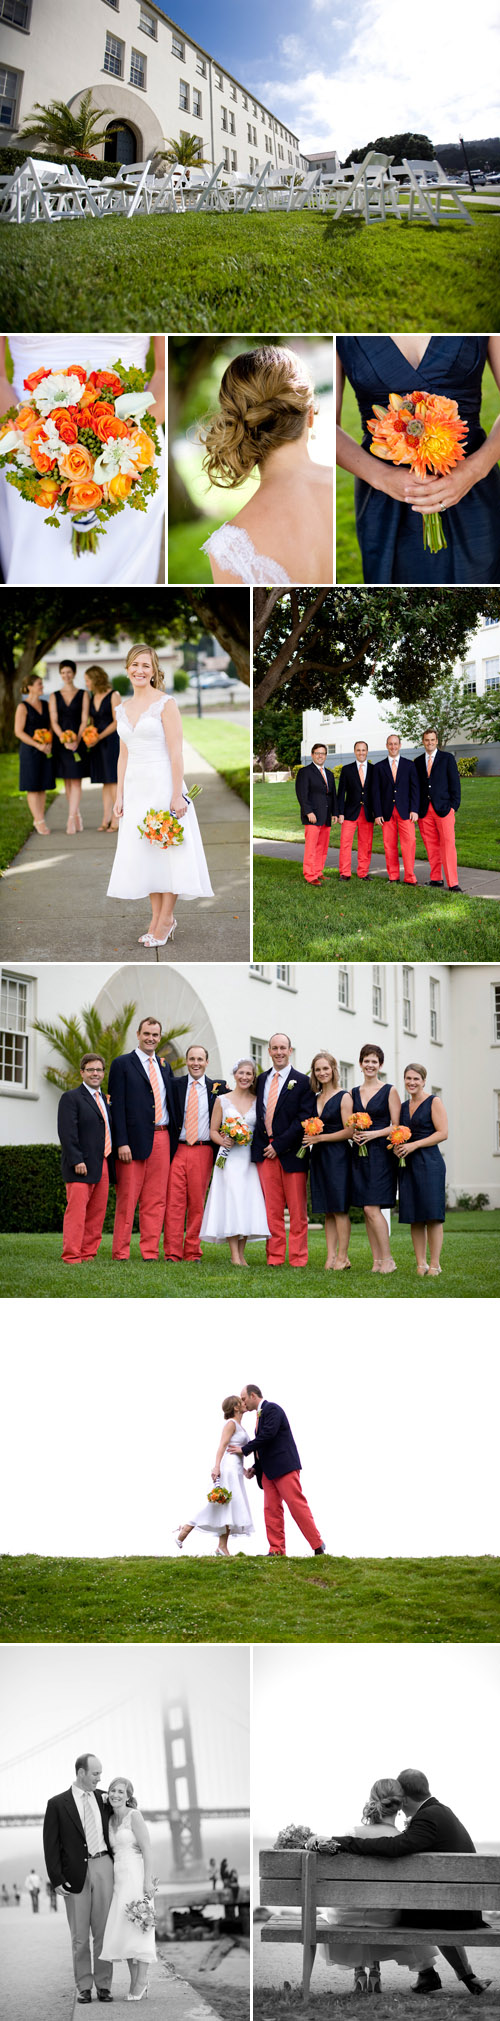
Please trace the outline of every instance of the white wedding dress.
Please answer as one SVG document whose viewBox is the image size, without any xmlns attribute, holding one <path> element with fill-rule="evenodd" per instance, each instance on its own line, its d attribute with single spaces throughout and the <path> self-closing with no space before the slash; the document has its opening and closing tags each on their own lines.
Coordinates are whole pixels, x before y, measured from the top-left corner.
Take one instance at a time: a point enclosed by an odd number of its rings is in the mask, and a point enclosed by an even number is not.
<svg viewBox="0 0 500 2021">
<path fill-rule="evenodd" d="M 138 823 L 142 824 L 148 809 L 169 809 L 172 792 L 172 773 L 161 717 L 170 700 L 163 692 L 157 692 L 154 699 L 133 728 L 123 702 L 117 709 L 117 726 L 120 738 L 126 745 L 128 754 L 123 796 L 124 811 L 119 826 L 116 851 L 107 896 L 131 900 L 141 899 L 153 892 L 172 892 L 186 899 L 213 895 L 194 804 L 190 802 L 182 819 L 184 837 L 181 844 L 164 849 L 145 840 L 138 832 Z"/>
<path fill-rule="evenodd" d="M 143 1931 L 126 1917 L 126 1905 L 142 1898 L 144 1894 L 144 1865 L 143 1858 L 132 1827 L 130 1817 L 127 1813 L 119 1826 L 110 1823 L 110 1841 L 114 1856 L 113 1879 L 113 1893 L 105 1929 L 101 1957 L 106 1960 L 116 1961 L 130 1958 L 151 1963 L 155 1958 L 155 1928 Z"/>
<path fill-rule="evenodd" d="M 274 560 L 258 553 L 245 529 L 230 522 L 224 522 L 203 545 L 201 551 L 213 556 L 218 566 L 225 572 L 231 572 L 240 582 L 250 585 L 277 586 L 290 586 L 291 579 L 281 566 Z"/>
<path fill-rule="evenodd" d="M 412 1969 L 422 1970 L 432 1964 L 435 1954 L 435 1948 L 418 1944 L 417 1932 L 414 1946 L 397 1946 L 397 1924 L 400 1919 L 400 1912 L 388 1909 L 355 1908 L 344 1913 L 340 1910 L 324 1911 L 324 1916 L 332 1926 L 332 1934 L 326 1941 L 322 1939 L 327 1963 L 332 1966 L 371 1965 L 376 1957 L 379 1962 L 391 1960 Z M 355 1827 L 351 1836 L 360 1838 L 397 1836 L 395 1825 L 373 1823 Z M 377 1927 L 395 1927 L 394 1941 L 382 1945 L 369 1939 L 370 1920 Z M 348 1921 L 350 1926 L 359 1924 L 360 1939 L 342 1943 L 342 1921 Z M 359 1860 L 361 1882 L 363 1862 Z"/>
<path fill-rule="evenodd" d="M 230 1236 L 245 1236 L 251 1240 L 263 1239 L 269 1236 L 264 1197 L 256 1166 L 251 1163 L 251 1145 L 236 1145 L 230 1149 L 223 1170 L 214 1164 L 212 1180 L 205 1206 L 200 1235 L 207 1242 L 222 1242 Z M 223 1122 L 227 1118 L 246 1121 L 253 1134 L 256 1121 L 255 1101 L 243 1119 L 230 1094 L 220 1096 Z"/>
<path fill-rule="evenodd" d="M 231 1501 L 225 1504 L 209 1503 L 207 1499 L 197 1515 L 189 1519 L 195 1527 L 216 1534 L 227 1529 L 233 1534 L 251 1535 L 254 1530 L 244 1479 L 243 1458 L 237 1454 L 226 1451 L 222 1459 L 219 1480 L 221 1485 L 231 1491 Z M 249 1434 L 236 1424 L 230 1440 L 233 1446 L 240 1446 L 246 1443 Z"/>
<path fill-rule="evenodd" d="M 158 470 L 159 484 L 144 513 L 129 508 L 108 522 L 101 532 L 97 554 L 85 553 L 78 558 L 72 556 L 72 522 L 67 516 L 57 529 L 46 527 L 43 509 L 25 501 L 0 472 L 0 553 L 5 582 L 12 585 L 47 586 L 153 586 L 158 579 L 165 510 L 165 453 L 163 431 L 159 430 L 162 452 Z M 148 336 L 110 333 L 57 333 L 50 335 L 11 334 L 8 339 L 14 367 L 12 395 L 22 399 L 24 378 L 41 366 L 62 370 L 76 362 L 92 370 L 109 370 L 120 358 L 124 366 L 145 370 L 150 340 Z"/>
</svg>

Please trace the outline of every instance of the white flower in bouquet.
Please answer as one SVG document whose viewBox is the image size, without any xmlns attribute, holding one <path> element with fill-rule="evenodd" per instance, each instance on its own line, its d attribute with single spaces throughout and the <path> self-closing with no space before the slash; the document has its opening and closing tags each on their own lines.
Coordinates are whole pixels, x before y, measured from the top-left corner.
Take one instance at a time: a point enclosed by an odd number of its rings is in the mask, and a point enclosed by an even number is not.
<svg viewBox="0 0 500 2021">
<path fill-rule="evenodd" d="M 70 374 L 63 372 L 50 374 L 40 382 L 30 395 L 30 399 L 43 417 L 55 407 L 77 405 L 80 401 L 83 389 L 80 377 L 75 374 Z"/>
<path fill-rule="evenodd" d="M 136 473 L 136 465 L 141 453 L 140 446 L 118 438 L 109 440 L 101 454 L 96 460 L 94 467 L 94 480 L 101 484 L 107 482 L 118 473 L 131 474 Z"/>
<path fill-rule="evenodd" d="M 115 400 L 115 413 L 122 419 L 132 418 L 139 422 L 150 406 L 154 405 L 154 394 L 143 392 L 128 392 L 121 395 Z"/>
</svg>

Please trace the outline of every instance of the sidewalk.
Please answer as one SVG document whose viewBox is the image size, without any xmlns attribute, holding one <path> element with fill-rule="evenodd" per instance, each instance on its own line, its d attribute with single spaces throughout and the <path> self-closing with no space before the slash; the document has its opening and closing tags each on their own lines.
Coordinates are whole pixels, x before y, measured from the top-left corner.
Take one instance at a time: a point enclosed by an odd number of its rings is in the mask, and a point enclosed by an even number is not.
<svg viewBox="0 0 500 2021">
<path fill-rule="evenodd" d="M 39 1914 L 34 1916 L 27 1898 L 23 1897 L 19 1908 L 9 1907 L 0 1909 L 0 1940 L 2 1956 L 2 2011 L 10 2021 L 26 2021 L 29 2015 L 38 2021 L 75 2021 L 81 2009 L 75 1995 L 69 1933 L 64 1904 L 60 1901 L 57 1913 L 50 1912 L 45 1896 L 41 1897 Z M 210 2004 L 182 1977 L 183 1961 L 179 1958 L 172 1962 L 173 1947 L 168 1947 L 168 1957 L 161 1953 L 150 1969 L 148 2000 L 142 2003 L 146 2021 L 215 2021 L 217 2003 Z M 130 1984 L 126 1963 L 114 1966 L 112 1991 L 117 2010 L 121 2012 Z M 94 1989 L 92 2003 L 95 2015 L 98 2006 Z"/>
<path fill-rule="evenodd" d="M 500 873 L 474 868 L 466 868 L 459 865 L 458 870 L 460 884 L 464 893 L 472 897 L 500 900 Z M 302 863 L 303 842 L 286 842 L 259 838 L 254 840 L 253 848 L 256 855 Z M 369 875 L 387 879 L 385 857 L 372 854 Z M 429 883 L 429 863 L 415 860 L 415 873 L 418 885 L 424 886 Z M 329 847 L 325 869 L 338 868 L 339 850 Z M 356 881 L 357 857 L 353 851 L 352 861 L 353 881 Z"/>
<path fill-rule="evenodd" d="M 204 789 L 196 806 L 215 897 L 179 902 L 176 913 L 179 928 L 173 946 L 150 951 L 138 947 L 138 937 L 148 923 L 148 901 L 107 901 L 106 893 L 116 841 L 112 833 L 96 833 L 102 814 L 102 790 L 84 783 L 82 797 L 83 835 L 66 837 L 67 802 L 63 792 L 49 809 L 50 836 L 31 835 L 0 883 L 1 954 L 9 959 L 54 961 L 118 959 L 154 961 L 185 960 L 248 961 L 250 949 L 249 900 L 249 810 L 207 761 L 185 742 L 185 773 L 188 783 L 197 783 Z"/>
</svg>

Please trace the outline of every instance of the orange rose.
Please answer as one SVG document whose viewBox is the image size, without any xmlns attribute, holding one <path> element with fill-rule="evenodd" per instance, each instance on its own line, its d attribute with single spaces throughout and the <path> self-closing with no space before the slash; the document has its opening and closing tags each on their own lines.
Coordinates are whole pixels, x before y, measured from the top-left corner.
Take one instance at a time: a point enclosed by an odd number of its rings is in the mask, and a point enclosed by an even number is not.
<svg viewBox="0 0 500 2021">
<path fill-rule="evenodd" d="M 116 398 L 123 390 L 122 383 L 117 375 L 108 371 L 94 371 L 89 375 L 88 386 L 93 387 L 97 392 L 106 389 Z"/>
<path fill-rule="evenodd" d="M 78 428 L 69 410 L 63 407 L 57 407 L 51 411 L 49 418 L 55 425 L 62 440 L 69 446 L 75 443 L 78 438 Z"/>
<path fill-rule="evenodd" d="M 30 430 L 37 432 L 40 426 L 40 418 L 32 405 L 26 404 L 20 406 L 15 419 L 15 425 L 24 434 L 28 434 Z"/>
<path fill-rule="evenodd" d="M 29 391 L 34 391 L 37 386 L 42 380 L 50 375 L 50 368 L 39 368 L 37 371 L 26 377 L 23 383 L 25 388 Z"/>
<path fill-rule="evenodd" d="M 61 476 L 71 484 L 78 484 L 86 481 L 91 475 L 93 467 L 92 459 L 89 451 L 85 445 L 79 443 L 70 447 L 65 455 L 59 458 L 59 467 Z"/>
<path fill-rule="evenodd" d="M 110 402 L 97 402 L 88 410 L 87 423 L 94 431 L 98 436 L 100 440 L 104 440 L 103 427 L 105 423 L 114 418 L 114 408 Z"/>
<path fill-rule="evenodd" d="M 85 387 L 86 383 L 86 372 L 80 365 L 71 365 L 70 367 L 64 368 L 65 376 L 74 376 L 78 377 L 82 386 Z"/>
<path fill-rule="evenodd" d="M 29 448 L 32 459 L 36 469 L 41 475 L 47 472 L 54 469 L 56 459 L 47 454 L 43 446 L 45 439 L 43 429 L 39 428 L 37 432 L 34 436 L 29 438 Z"/>
<path fill-rule="evenodd" d="M 101 504 L 103 497 L 103 489 L 91 480 L 87 479 L 72 484 L 67 494 L 67 508 L 70 513 L 87 512 Z"/>
<path fill-rule="evenodd" d="M 94 406 L 95 398 L 95 388 L 89 384 L 83 390 L 79 404 L 80 411 L 83 409 L 88 409 Z"/>
<path fill-rule="evenodd" d="M 111 439 L 127 439 L 130 435 L 130 429 L 126 422 L 113 413 L 110 418 L 106 417 L 100 424 L 98 431 L 101 440 L 105 443 Z"/>
<path fill-rule="evenodd" d="M 60 495 L 60 487 L 56 480 L 47 476 L 43 478 L 34 502 L 39 506 L 49 508 L 53 506 Z"/>
<path fill-rule="evenodd" d="M 136 462 L 136 467 L 139 473 L 143 471 L 154 463 L 154 458 L 155 454 L 153 442 L 147 433 L 139 427 L 133 427 L 131 435 L 131 447 L 140 449 L 140 454 Z"/>
<path fill-rule="evenodd" d="M 132 483 L 132 479 L 130 475 L 118 472 L 109 482 L 107 486 L 108 496 L 110 500 L 124 500 L 128 498 Z"/>
</svg>

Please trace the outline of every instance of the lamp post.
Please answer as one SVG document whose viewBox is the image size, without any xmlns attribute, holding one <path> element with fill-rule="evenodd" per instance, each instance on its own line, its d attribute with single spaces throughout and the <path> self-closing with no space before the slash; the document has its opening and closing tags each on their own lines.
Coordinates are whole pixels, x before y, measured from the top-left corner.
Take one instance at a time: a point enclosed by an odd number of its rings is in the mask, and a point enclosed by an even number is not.
<svg viewBox="0 0 500 2021">
<path fill-rule="evenodd" d="M 466 151 L 465 144 L 463 137 L 459 135 L 459 141 L 463 154 L 471 188 L 474 194 L 475 192 L 475 186 L 472 175 Z"/>
</svg>

